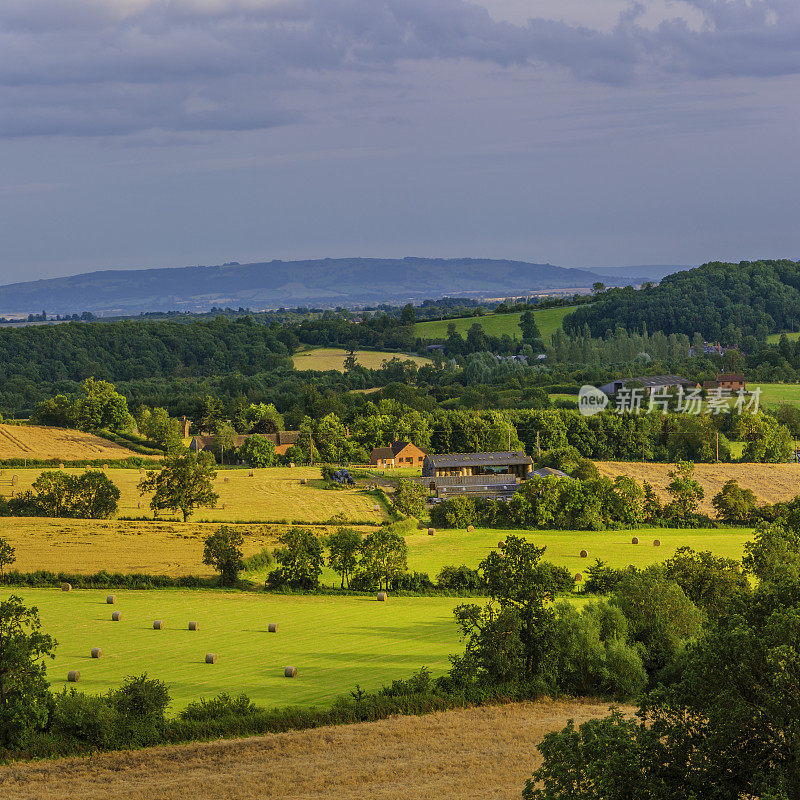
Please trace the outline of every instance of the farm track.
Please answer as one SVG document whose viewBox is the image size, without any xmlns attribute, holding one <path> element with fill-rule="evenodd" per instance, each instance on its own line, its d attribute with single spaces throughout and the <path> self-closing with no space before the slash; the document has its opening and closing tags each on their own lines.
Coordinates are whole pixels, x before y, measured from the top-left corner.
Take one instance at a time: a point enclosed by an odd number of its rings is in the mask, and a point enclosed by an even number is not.
<svg viewBox="0 0 800 800">
<path fill-rule="evenodd" d="M 194 800 L 201 795 L 229 800 L 310 800 L 325 796 L 342 800 L 430 800 L 496 800 L 519 797 L 525 782 L 541 761 L 536 746 L 547 732 L 560 730 L 571 717 L 577 724 L 606 714 L 609 706 L 591 701 L 547 700 L 531 702 L 441 712 L 419 717 L 395 717 L 383 721 L 207 743 L 199 743 L 33 763 L 17 764 L 0 768 L 0 795 L 6 800 L 48 800 L 66 797 L 94 800 Z"/>
</svg>

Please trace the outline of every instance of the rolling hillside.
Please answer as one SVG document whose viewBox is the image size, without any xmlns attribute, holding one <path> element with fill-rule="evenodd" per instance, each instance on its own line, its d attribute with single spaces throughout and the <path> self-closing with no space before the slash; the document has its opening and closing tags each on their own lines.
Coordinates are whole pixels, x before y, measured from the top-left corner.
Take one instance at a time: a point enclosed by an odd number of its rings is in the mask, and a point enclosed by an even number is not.
<svg viewBox="0 0 800 800">
<path fill-rule="evenodd" d="M 105 459 L 111 460 L 120 460 L 139 455 L 133 451 L 102 438 L 81 431 L 42 426 L 0 425 L 0 460 L 20 459 L 39 460 L 61 459 L 69 461 Z"/>
<path fill-rule="evenodd" d="M 378 259 L 347 258 L 299 261 L 131 270 L 108 270 L 67 277 L 19 283 L 0 287 L 0 315 L 14 313 L 73 313 L 80 311 L 115 313 L 167 310 L 205 311 L 213 307 L 248 307 L 255 310 L 313 304 L 329 307 L 344 304 L 417 301 L 447 295 L 476 296 L 522 294 L 535 289 L 571 289 L 589 286 L 603 277 L 588 271 L 519 261 L 484 259 L 430 259 L 424 258 Z"/>
</svg>

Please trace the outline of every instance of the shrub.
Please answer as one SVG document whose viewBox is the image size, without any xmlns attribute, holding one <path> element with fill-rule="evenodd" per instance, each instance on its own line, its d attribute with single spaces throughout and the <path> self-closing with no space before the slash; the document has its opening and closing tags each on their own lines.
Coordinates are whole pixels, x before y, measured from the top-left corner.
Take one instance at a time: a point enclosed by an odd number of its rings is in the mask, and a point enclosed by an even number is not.
<svg viewBox="0 0 800 800">
<path fill-rule="evenodd" d="M 439 589 L 455 591 L 479 591 L 485 588 L 482 578 L 478 570 L 470 568 L 465 565 L 459 566 L 447 566 L 443 567 L 436 579 L 436 584 Z"/>
<path fill-rule="evenodd" d="M 166 683 L 153 679 L 148 679 L 145 673 L 140 676 L 130 676 L 125 678 L 121 686 L 108 695 L 110 704 L 117 713 L 119 722 L 117 727 L 119 736 L 126 744 L 143 746 L 160 742 L 165 724 L 165 711 L 171 700 Z"/>
<path fill-rule="evenodd" d="M 247 695 L 243 693 L 234 698 L 225 692 L 209 700 L 203 699 L 191 703 L 179 713 L 179 719 L 190 721 L 199 721 L 216 720 L 222 718 L 236 716 L 246 716 L 258 713 L 259 709 L 250 699 Z"/>
</svg>

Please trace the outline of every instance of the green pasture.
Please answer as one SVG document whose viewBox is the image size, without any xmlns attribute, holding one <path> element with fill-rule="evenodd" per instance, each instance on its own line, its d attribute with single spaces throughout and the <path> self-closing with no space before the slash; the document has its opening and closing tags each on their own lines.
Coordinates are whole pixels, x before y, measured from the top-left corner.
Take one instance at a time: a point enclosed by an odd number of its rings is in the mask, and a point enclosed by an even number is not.
<svg viewBox="0 0 800 800">
<path fill-rule="evenodd" d="M 784 333 L 789 341 L 797 341 L 800 336 L 800 331 L 793 331 Z M 780 340 L 782 333 L 775 333 L 777 334 L 772 334 L 767 337 L 767 342 L 771 344 L 777 344 Z"/>
<path fill-rule="evenodd" d="M 487 335 L 498 337 L 507 334 L 513 338 L 521 338 L 521 332 L 519 326 L 521 313 L 489 314 L 479 317 L 469 317 L 450 320 L 439 320 L 416 323 L 414 330 L 416 336 L 423 338 L 446 338 L 449 323 L 455 324 L 457 333 L 465 337 L 470 327 L 477 322 L 482 326 Z M 548 343 L 552 333 L 560 327 L 564 316 L 574 310 L 576 306 L 569 306 L 545 309 L 534 312 L 536 320 L 544 341 Z"/>
<path fill-rule="evenodd" d="M 747 387 L 750 392 L 757 387 L 761 388 L 761 392 L 759 401 L 760 405 L 772 406 L 776 406 L 784 403 L 794 405 L 800 405 L 800 384 L 763 383 L 759 384 L 748 384 Z"/>
<path fill-rule="evenodd" d="M 437 530 L 434 536 L 428 536 L 424 531 L 407 537 L 409 569 L 428 573 L 433 580 L 444 565 L 466 565 L 474 569 L 488 552 L 509 534 L 520 535 L 540 546 L 547 547 L 544 559 L 566 567 L 577 573 L 584 571 L 597 557 L 607 561 L 612 567 L 645 567 L 671 557 L 679 546 L 688 546 L 698 551 L 707 550 L 719 556 L 741 559 L 745 542 L 752 538 L 753 530 L 741 528 L 718 530 L 647 528 L 649 529 L 592 532 L 582 531 L 529 531 L 480 529 L 470 532 L 463 530 Z M 588 550 L 589 558 L 582 559 L 579 554 L 582 549 Z M 631 539 L 635 536 L 639 538 L 641 544 L 631 545 Z M 661 547 L 652 546 L 655 539 L 661 540 Z"/>
<path fill-rule="evenodd" d="M 48 677 L 55 691 L 66 686 L 67 671 L 77 669 L 82 673 L 77 688 L 88 693 L 101 693 L 117 686 L 124 677 L 145 672 L 170 684 L 174 712 L 200 696 L 210 697 L 224 691 L 234 694 L 247 693 L 255 702 L 269 706 L 325 704 L 358 685 L 372 690 L 394 679 L 406 677 L 424 665 L 439 675 L 448 668 L 448 655 L 460 649 L 451 610 L 461 601 L 457 598 L 391 598 L 385 603 L 368 597 L 284 596 L 206 591 L 118 591 L 116 605 L 107 605 L 105 591 L 18 589 L 26 604 L 39 607 L 44 629 L 58 640 L 55 660 L 47 664 Z M 282 677 L 285 665 L 297 666 L 299 675 L 292 680 Z M 103 658 L 93 660 L 89 653 L 96 645 L 104 650 Z M 217 653 L 217 664 L 205 664 L 206 652 Z M 152 630 L 154 619 L 165 620 L 165 630 Z M 268 622 L 279 622 L 279 633 L 268 634 Z M 189 620 L 199 621 L 199 631 L 188 631 Z M 122 621 L 111 622 L 113 610 L 122 612 Z"/>
</svg>

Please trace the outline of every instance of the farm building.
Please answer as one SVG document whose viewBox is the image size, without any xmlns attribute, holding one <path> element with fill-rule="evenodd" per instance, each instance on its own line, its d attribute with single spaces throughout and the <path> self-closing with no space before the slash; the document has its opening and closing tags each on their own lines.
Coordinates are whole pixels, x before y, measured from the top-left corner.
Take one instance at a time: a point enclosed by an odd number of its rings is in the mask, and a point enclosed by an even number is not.
<svg viewBox="0 0 800 800">
<path fill-rule="evenodd" d="M 668 375 L 650 376 L 615 380 L 599 387 L 601 391 L 608 395 L 613 396 L 631 384 L 644 389 L 645 394 L 649 396 L 652 392 L 664 389 L 683 387 L 685 389 L 698 387 L 697 383 L 673 374 Z"/>
<path fill-rule="evenodd" d="M 423 477 L 458 477 L 492 475 L 511 475 L 524 479 L 528 477 L 533 468 L 533 460 L 522 451 L 503 451 L 505 452 L 456 453 L 426 456 L 423 463 L 422 473 Z"/>
<path fill-rule="evenodd" d="M 546 467 L 541 468 L 533 471 L 530 475 L 535 475 L 541 477 L 557 477 L 562 478 L 569 477 L 566 473 L 560 470 L 554 468 Z"/>
<path fill-rule="evenodd" d="M 435 477 L 416 479 L 417 482 L 436 493 L 437 497 L 444 499 L 460 496 L 479 497 L 498 500 L 509 500 L 520 487 L 520 481 L 515 475 L 505 474 Z"/>
<path fill-rule="evenodd" d="M 714 381 L 703 381 L 703 389 L 707 390 L 712 389 L 725 389 L 735 391 L 746 390 L 746 383 L 744 375 L 740 373 L 719 373 Z"/>
<path fill-rule="evenodd" d="M 374 448 L 370 457 L 370 465 L 379 467 L 422 466 L 426 453 L 415 445 L 404 441 L 394 441 L 387 447 Z"/>
</svg>

